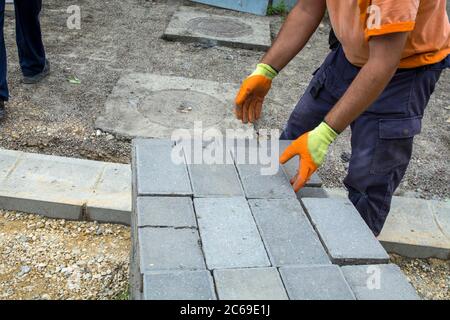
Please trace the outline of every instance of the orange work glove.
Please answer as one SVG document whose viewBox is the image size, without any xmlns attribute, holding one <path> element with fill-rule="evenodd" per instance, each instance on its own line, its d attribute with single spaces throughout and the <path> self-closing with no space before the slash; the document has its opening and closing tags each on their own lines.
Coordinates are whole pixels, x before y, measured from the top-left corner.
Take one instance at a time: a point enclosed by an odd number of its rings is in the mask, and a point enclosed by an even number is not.
<svg viewBox="0 0 450 320">
<path fill-rule="evenodd" d="M 270 90 L 273 78 L 279 73 L 270 66 L 262 63 L 257 65 L 256 70 L 247 78 L 243 82 L 235 101 L 236 106 L 235 113 L 237 118 L 245 123 L 249 122 L 252 123 L 260 118 L 261 114 L 263 100 L 269 91 Z"/>
<path fill-rule="evenodd" d="M 280 158 L 281 164 L 284 164 L 295 156 L 299 155 L 299 169 L 296 175 L 290 181 L 294 188 L 295 192 L 297 192 L 302 188 L 303 188 L 314 172 L 323 164 L 330 144 L 337 138 L 338 134 L 327 123 L 323 122 L 312 131 L 308 132 L 301 136 L 290 145 L 286 149 Z"/>
</svg>

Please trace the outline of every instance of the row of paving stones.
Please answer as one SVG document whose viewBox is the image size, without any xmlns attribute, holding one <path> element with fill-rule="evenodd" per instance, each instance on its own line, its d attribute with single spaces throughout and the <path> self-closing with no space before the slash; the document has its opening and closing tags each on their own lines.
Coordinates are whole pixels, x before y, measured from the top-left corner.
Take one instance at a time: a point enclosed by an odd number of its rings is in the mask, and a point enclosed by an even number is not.
<svg viewBox="0 0 450 320">
<path fill-rule="evenodd" d="M 93 161 L 20 152 L 21 151 L 0 150 L 0 208 L 44 215 L 53 218 L 60 218 L 72 220 L 90 220 L 130 224 L 131 198 L 131 173 L 130 166 L 126 165 Z"/>
<path fill-rule="evenodd" d="M 397 267 L 388 263 L 389 257 L 348 201 L 312 198 L 297 200 L 286 175 L 290 164 L 272 175 L 260 175 L 261 164 L 245 164 L 236 162 L 238 151 L 235 147 L 231 153 L 235 165 L 206 165 L 174 164 L 172 155 L 177 146 L 167 140 L 135 140 L 133 146 L 133 183 L 132 246 L 130 284 L 133 298 L 140 299 L 376 299 L 417 299 L 417 294 Z"/>
</svg>

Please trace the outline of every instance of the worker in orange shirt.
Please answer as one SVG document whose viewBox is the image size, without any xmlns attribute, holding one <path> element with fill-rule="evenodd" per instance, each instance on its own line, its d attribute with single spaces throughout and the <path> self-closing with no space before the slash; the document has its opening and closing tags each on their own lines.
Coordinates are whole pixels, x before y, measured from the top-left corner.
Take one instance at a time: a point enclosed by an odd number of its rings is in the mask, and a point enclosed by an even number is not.
<svg viewBox="0 0 450 320">
<path fill-rule="evenodd" d="M 319 25 L 327 8 L 336 39 L 332 50 L 314 76 L 309 86 L 292 113 L 281 136 L 282 140 L 295 140 L 282 155 L 280 161 L 284 163 L 295 156 L 300 156 L 299 173 L 290 180 L 296 192 L 303 187 L 310 177 L 323 163 L 330 144 L 350 125 L 352 132 L 352 153 L 347 176 L 344 181 L 350 199 L 374 234 L 380 233 L 389 212 L 392 196 L 404 175 L 411 157 L 414 136 L 420 133 L 423 113 L 443 69 L 450 67 L 450 29 L 445 0 L 300 0 L 290 13 L 272 47 L 263 58 L 253 74 L 245 79 L 236 98 L 236 116 L 244 122 L 253 122 L 260 117 L 264 98 L 270 89 L 272 81 L 281 70 L 301 51 Z"/>
</svg>

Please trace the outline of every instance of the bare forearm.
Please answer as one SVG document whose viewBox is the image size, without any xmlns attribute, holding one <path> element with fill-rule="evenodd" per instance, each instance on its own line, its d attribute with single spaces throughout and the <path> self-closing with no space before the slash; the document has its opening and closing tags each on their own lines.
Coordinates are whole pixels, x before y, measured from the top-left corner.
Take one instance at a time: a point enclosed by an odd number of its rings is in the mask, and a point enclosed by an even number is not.
<svg viewBox="0 0 450 320">
<path fill-rule="evenodd" d="M 347 91 L 344 95 L 333 108 L 326 117 L 325 120 L 332 128 L 339 132 L 343 131 L 375 101 L 383 91 L 389 82 L 395 72 L 396 68 L 392 68 L 389 70 L 382 68 L 377 64 L 368 62 L 361 70 Z"/>
<path fill-rule="evenodd" d="M 351 123 L 374 103 L 389 83 L 396 71 L 401 58 L 402 51 L 404 47 L 408 34 L 406 33 L 398 33 L 377 37 L 370 41 L 370 56 L 368 61 L 360 71 L 344 95 L 327 115 L 325 119 L 328 125 L 336 131 L 341 132 L 345 130 Z"/>
<path fill-rule="evenodd" d="M 279 71 L 283 69 L 303 48 L 319 25 L 324 15 L 325 11 L 326 5 L 324 0 L 301 0 L 291 11 L 281 29 L 272 47 L 263 58 L 261 62 L 270 65 Z"/>
</svg>

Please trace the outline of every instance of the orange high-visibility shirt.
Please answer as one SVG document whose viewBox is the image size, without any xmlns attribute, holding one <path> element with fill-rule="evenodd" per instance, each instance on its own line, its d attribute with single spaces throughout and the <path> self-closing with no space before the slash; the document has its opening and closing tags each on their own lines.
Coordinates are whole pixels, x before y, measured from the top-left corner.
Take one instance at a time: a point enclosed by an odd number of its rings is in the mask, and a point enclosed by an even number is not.
<svg viewBox="0 0 450 320">
<path fill-rule="evenodd" d="M 369 49 L 368 42 L 370 37 L 399 32 L 410 32 L 399 67 L 404 68 L 412 68 L 440 62 L 450 53 L 450 25 L 446 10 L 446 0 L 327 0 L 327 4 L 331 23 L 337 38 L 341 43 L 347 59 L 354 65 L 363 66 L 369 58 Z"/>
</svg>

